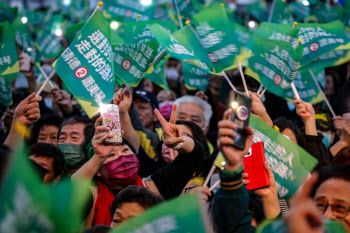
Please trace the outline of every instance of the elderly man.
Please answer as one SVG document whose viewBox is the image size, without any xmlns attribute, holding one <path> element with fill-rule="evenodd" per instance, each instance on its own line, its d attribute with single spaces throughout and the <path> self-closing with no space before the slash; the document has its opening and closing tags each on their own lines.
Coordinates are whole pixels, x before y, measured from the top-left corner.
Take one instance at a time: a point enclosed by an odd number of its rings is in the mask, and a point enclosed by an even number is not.
<svg viewBox="0 0 350 233">
<path fill-rule="evenodd" d="M 207 134 L 209 130 L 209 125 L 210 119 L 213 113 L 212 108 L 207 102 L 197 97 L 193 96 L 189 96 L 187 95 L 176 99 L 175 103 L 177 106 L 176 120 L 181 120 L 190 121 L 194 123 L 200 127 L 203 130 L 204 134 Z M 213 151 L 213 147 L 209 141 L 207 141 L 211 154 Z"/>
</svg>

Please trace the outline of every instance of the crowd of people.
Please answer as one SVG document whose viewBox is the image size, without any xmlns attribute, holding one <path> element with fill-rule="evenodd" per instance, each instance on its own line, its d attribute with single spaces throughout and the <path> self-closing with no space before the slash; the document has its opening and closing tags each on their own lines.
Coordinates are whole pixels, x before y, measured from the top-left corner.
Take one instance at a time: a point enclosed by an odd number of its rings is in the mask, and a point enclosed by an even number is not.
<svg viewBox="0 0 350 233">
<path fill-rule="evenodd" d="M 193 193 L 200 193 L 201 200 L 209 216 L 210 232 L 255 232 L 257 227 L 265 219 L 283 218 L 289 232 L 324 232 L 324 218 L 343 222 L 346 229 L 350 233 L 350 100 L 348 96 L 350 81 L 350 64 L 326 70 L 325 93 L 338 115 L 333 119 L 323 102 L 314 106 L 299 99 L 294 99 L 294 105 L 269 92 L 262 96 L 256 93 L 260 84 L 246 75 L 252 106 L 251 113 L 304 149 L 317 159 L 318 163 L 311 175 L 291 199 L 279 201 L 273 172 L 266 162 L 264 166 L 269 177 L 270 186 L 248 192 L 245 186 L 249 181 L 248 174 L 243 173 L 243 159 L 251 147 L 254 130 L 248 126 L 246 133 L 245 148 L 241 150 L 233 146 L 237 134 L 234 130 L 237 126 L 230 118 L 232 109 L 227 106 L 231 90 L 223 77 L 212 75 L 206 92 L 186 89 L 181 72 L 181 62 L 171 58 L 167 61 L 165 72 L 168 76 L 169 94 L 145 78 L 137 88 L 127 89 L 117 86 L 111 103 L 118 106 L 123 143 L 116 144 L 106 143 L 106 139 L 114 137 L 99 114 L 89 119 L 72 95 L 63 90 L 62 82 L 57 75 L 52 79 L 53 85 L 47 85 L 39 96 L 35 95 L 40 86 L 36 81 L 33 63 L 31 71 L 23 72 L 25 85 L 16 80 L 12 83 L 13 103 L 10 107 L 1 106 L 1 155 L 0 171 L 2 183 L 6 176 L 6 171 L 12 159 L 12 151 L 21 139 L 21 135 L 16 126 L 20 124 L 30 128 L 30 137 L 26 139 L 29 160 L 45 184 L 54 185 L 63 180 L 84 178 L 91 181 L 91 197 L 86 205 L 85 219 L 82 225 L 83 232 L 107 232 L 146 210 L 170 199 Z M 226 160 L 223 169 L 217 167 L 207 186 L 202 185 L 220 151 Z M 239 72 L 235 69 L 226 72 L 235 87 L 240 91 L 244 91 Z M 208 189 L 220 178 L 220 185 L 212 190 Z M 2 187 L 1 192 L 6 192 L 6 187 Z"/>
</svg>

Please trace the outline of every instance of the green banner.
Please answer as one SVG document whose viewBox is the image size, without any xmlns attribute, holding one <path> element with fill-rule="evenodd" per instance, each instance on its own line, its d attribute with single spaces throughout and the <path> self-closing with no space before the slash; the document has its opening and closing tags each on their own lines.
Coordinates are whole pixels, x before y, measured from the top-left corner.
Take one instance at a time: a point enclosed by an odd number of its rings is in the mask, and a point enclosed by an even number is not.
<svg viewBox="0 0 350 233">
<path fill-rule="evenodd" d="M 299 29 L 295 28 L 292 27 L 293 24 L 279 24 L 263 22 L 255 32 L 253 37 L 260 37 L 271 40 L 284 41 L 289 43 L 293 46 L 296 46 L 298 38 L 298 33 Z"/>
<path fill-rule="evenodd" d="M 268 20 L 268 13 L 266 9 L 266 2 L 264 1 L 257 1 L 257 2 L 253 4 L 246 7 L 247 11 L 255 18 L 259 21 L 262 22 L 264 22 Z"/>
<path fill-rule="evenodd" d="M 12 103 L 12 96 L 11 81 L 15 78 L 17 74 L 15 73 L 12 74 L 4 76 L 0 76 L 0 103 L 5 106 L 10 106 Z"/>
<path fill-rule="evenodd" d="M 259 233 L 287 233 L 289 232 L 287 228 L 283 219 L 278 219 L 276 220 L 266 220 L 259 225 L 256 232 Z M 321 232 L 328 233 L 346 233 L 346 231 L 345 227 L 343 223 L 338 221 L 334 221 L 329 219 L 323 219 L 324 223 L 324 231 Z M 299 223 L 294 223 L 297 224 Z"/>
<path fill-rule="evenodd" d="M 183 74 L 185 84 L 187 89 L 192 90 L 201 90 L 204 92 L 206 91 L 209 83 L 209 79 L 211 75 L 211 74 L 207 72 L 207 71 L 194 66 L 187 63 L 183 63 L 182 66 L 182 76 Z"/>
<path fill-rule="evenodd" d="M 192 19 L 192 17 L 200 12 L 205 8 L 195 0 L 172 0 L 172 2 L 175 12 L 175 14 L 179 14 L 182 21 L 182 24 L 185 25 L 185 22 Z M 179 24 L 177 15 L 173 17 L 177 20 L 174 21 Z"/>
<path fill-rule="evenodd" d="M 275 0 L 274 11 L 273 9 L 271 21 L 273 23 L 281 24 L 285 24 L 294 23 L 294 19 L 287 4 L 285 3 L 281 0 Z"/>
<path fill-rule="evenodd" d="M 181 233 L 185 232 L 192 233 L 202 233 L 209 232 L 207 227 L 209 219 L 206 217 L 200 201 L 199 196 L 192 194 L 193 195 L 188 195 L 169 201 L 147 210 L 139 216 L 133 218 L 110 231 L 110 233 L 124 233 L 147 232 L 176 233 Z"/>
<path fill-rule="evenodd" d="M 302 2 L 297 2 L 297 1 L 295 2 L 290 2 L 289 5 L 290 9 L 292 13 L 292 15 L 297 22 L 304 22 L 304 19 L 310 16 L 310 10 L 309 6 L 304 5 Z"/>
<path fill-rule="evenodd" d="M 72 43 L 74 39 L 83 27 L 84 26 L 86 22 L 80 22 L 82 23 L 72 24 L 74 25 L 69 25 L 65 27 L 65 37 L 67 41 L 68 44 L 70 44 Z"/>
<path fill-rule="evenodd" d="M 289 43 L 284 41 L 270 40 L 258 37 L 253 39 L 253 45 L 252 50 L 255 54 L 248 59 L 248 68 L 254 72 L 247 71 L 246 73 L 259 81 L 271 92 L 283 98 L 287 97 L 286 92 L 290 87 L 291 83 L 293 80 L 301 59 L 303 50 L 300 44 L 295 50 Z"/>
<path fill-rule="evenodd" d="M 104 7 L 105 11 L 104 13 L 107 19 L 114 19 L 120 21 L 137 21 L 137 16 L 140 15 L 140 21 L 144 21 L 152 19 L 154 14 L 155 9 L 157 5 L 158 0 L 154 0 L 150 1 L 150 4 L 146 5 L 147 4 L 143 4 L 143 1 L 137 0 L 127 0 L 129 1 L 121 0 L 105 0 L 104 3 Z"/>
<path fill-rule="evenodd" d="M 254 135 L 253 142 L 264 142 L 264 147 L 266 160 L 269 164 L 273 172 L 274 172 L 279 198 L 288 199 L 297 191 L 304 180 L 308 176 L 310 171 L 314 168 L 317 163 L 317 160 L 304 150 L 293 142 L 258 118 L 251 114 L 250 122 L 249 124 L 254 130 Z"/>
<path fill-rule="evenodd" d="M 89 190 L 87 182 L 81 180 L 73 182 L 67 180 L 59 183 L 55 186 L 43 185 L 29 161 L 23 146 L 19 146 L 9 169 L 7 177 L 3 186 L 3 192 L 0 193 L 0 226 L 1 232 L 25 232 L 48 233 L 58 233 L 62 232 L 73 233 L 78 232 L 83 222 L 84 208 L 88 199 Z"/>
<path fill-rule="evenodd" d="M 248 41 L 253 35 L 253 32 L 249 30 L 241 25 L 240 24 L 229 21 L 228 23 L 229 25 L 229 30 L 230 30 L 235 34 L 237 39 L 239 40 L 241 44 L 245 45 Z"/>
<path fill-rule="evenodd" d="M 3 22 L 7 21 L 11 23 L 12 23 L 14 19 L 15 19 L 17 15 L 18 9 L 17 7 L 12 7 L 8 4 L 4 2 L 0 2 L 0 22 Z"/>
<path fill-rule="evenodd" d="M 296 73 L 293 83 L 295 84 L 296 89 L 297 89 L 301 99 L 306 102 L 313 104 L 313 105 L 318 103 L 324 101 L 324 100 L 321 93 L 317 87 L 311 75 L 309 70 L 304 71 Z M 290 89 L 286 91 L 286 99 L 291 102 L 293 103 L 294 101 L 294 97 L 295 95 L 291 87 Z M 318 71 L 314 71 L 312 70 L 316 78 L 320 76 L 320 77 L 324 76 L 324 70 Z"/>
<path fill-rule="evenodd" d="M 145 77 L 165 90 L 169 93 L 169 89 L 166 78 L 164 67 L 164 65 L 166 61 L 165 57 L 155 68 L 154 70 L 150 69 L 149 69 L 145 75 Z"/>
<path fill-rule="evenodd" d="M 302 67 L 307 65 L 316 59 L 330 52 L 337 50 L 350 50 L 350 38 L 346 35 L 346 31 L 343 25 L 340 21 L 336 21 L 331 23 L 325 24 L 299 24 L 296 26 L 299 30 L 298 38 L 302 39 L 303 50 L 304 48 L 303 56 L 300 62 L 300 66 Z M 308 66 L 304 69 L 309 69 L 310 67 Z"/>
<path fill-rule="evenodd" d="M 15 34 L 12 28 L 8 22 L 3 22 L 5 23 L 0 23 L 0 75 L 3 75 L 2 76 L 14 73 L 19 72 L 19 65 L 16 46 L 15 43 Z"/>
<path fill-rule="evenodd" d="M 73 42 L 61 55 L 56 61 L 54 65 L 57 73 L 76 98 L 79 103 L 84 109 L 88 116 L 91 117 L 98 113 L 100 103 L 108 104 L 113 97 L 115 85 L 115 81 L 113 73 L 112 50 L 110 42 L 110 29 L 107 21 L 98 9 L 85 25 Z"/>
</svg>

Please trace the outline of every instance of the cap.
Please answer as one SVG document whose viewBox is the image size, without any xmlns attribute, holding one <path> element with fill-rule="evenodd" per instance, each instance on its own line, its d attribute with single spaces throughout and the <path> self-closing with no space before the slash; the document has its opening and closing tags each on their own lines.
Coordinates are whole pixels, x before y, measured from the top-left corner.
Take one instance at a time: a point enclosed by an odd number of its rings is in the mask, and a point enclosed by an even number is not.
<svg viewBox="0 0 350 233">
<path fill-rule="evenodd" d="M 134 93 L 134 99 L 139 98 L 137 97 L 141 98 L 146 101 L 152 104 L 153 109 L 158 108 L 158 101 L 154 93 L 142 90 L 136 90 Z"/>
</svg>

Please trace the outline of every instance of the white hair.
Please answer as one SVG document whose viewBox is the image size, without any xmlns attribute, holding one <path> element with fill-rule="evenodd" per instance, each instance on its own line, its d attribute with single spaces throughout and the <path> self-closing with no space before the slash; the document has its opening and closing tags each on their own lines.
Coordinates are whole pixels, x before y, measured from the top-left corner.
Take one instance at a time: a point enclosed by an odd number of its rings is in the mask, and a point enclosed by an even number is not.
<svg viewBox="0 0 350 233">
<path fill-rule="evenodd" d="M 179 109 L 179 107 L 181 104 L 188 103 L 194 103 L 204 110 L 205 128 L 209 126 L 210 118 L 211 118 L 213 113 L 211 105 L 205 101 L 199 98 L 200 97 L 185 95 L 187 96 L 183 96 L 177 99 L 175 99 L 177 100 L 173 103 L 177 105 L 177 109 Z"/>
</svg>

